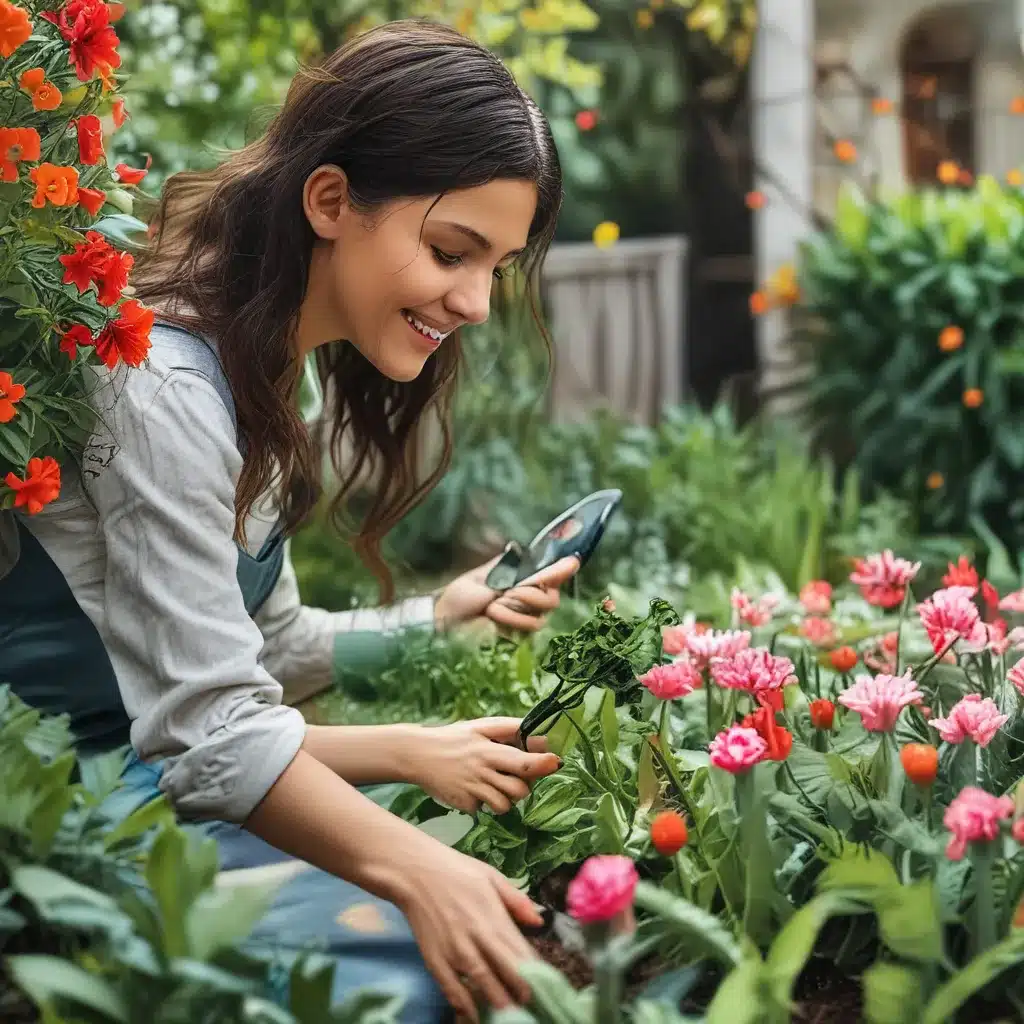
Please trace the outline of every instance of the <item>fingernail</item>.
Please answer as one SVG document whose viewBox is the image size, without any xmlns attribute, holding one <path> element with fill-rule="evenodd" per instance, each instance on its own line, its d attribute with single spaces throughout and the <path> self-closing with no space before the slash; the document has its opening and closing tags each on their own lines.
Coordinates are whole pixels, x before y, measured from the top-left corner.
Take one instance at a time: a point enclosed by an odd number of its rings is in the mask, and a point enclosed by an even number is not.
<svg viewBox="0 0 1024 1024">
<path fill-rule="evenodd" d="M 561 757 L 557 757 L 557 768 L 560 769 L 562 768 L 564 763 L 562 758 Z"/>
</svg>

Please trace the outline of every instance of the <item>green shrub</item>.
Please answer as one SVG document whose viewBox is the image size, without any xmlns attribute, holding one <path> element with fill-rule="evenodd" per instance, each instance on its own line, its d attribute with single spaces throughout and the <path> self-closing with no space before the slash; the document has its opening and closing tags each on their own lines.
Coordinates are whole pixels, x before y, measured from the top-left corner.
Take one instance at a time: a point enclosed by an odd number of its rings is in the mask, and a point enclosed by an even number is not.
<svg viewBox="0 0 1024 1024">
<path fill-rule="evenodd" d="M 911 501 L 923 531 L 972 531 L 990 545 L 994 535 L 1014 552 L 1024 550 L 1024 497 L 1016 487 L 1024 462 L 1024 195 L 983 177 L 973 191 L 927 190 L 871 202 L 851 186 L 841 194 L 834 228 L 813 238 L 805 249 L 800 283 L 810 322 L 805 335 L 814 371 L 809 397 L 815 421 L 832 450 L 859 467 L 867 484 L 894 490 Z"/>
</svg>

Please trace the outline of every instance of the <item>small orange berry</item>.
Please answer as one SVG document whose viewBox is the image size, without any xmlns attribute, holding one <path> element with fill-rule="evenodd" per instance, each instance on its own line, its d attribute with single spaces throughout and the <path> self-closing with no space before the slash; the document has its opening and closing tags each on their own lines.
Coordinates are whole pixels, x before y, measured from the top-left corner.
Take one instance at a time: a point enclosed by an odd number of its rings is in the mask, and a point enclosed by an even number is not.
<svg viewBox="0 0 1024 1024">
<path fill-rule="evenodd" d="M 944 475 L 937 471 L 932 471 L 926 479 L 926 487 L 931 490 L 936 490 L 942 488 L 945 482 Z"/>
<path fill-rule="evenodd" d="M 916 743 L 908 743 L 900 749 L 900 759 L 907 777 L 920 786 L 927 786 L 932 784 L 936 778 L 939 757 L 937 747 L 928 744 Z"/>
<path fill-rule="evenodd" d="M 676 811 L 665 811 L 658 814 L 652 823 L 650 832 L 652 843 L 657 852 L 664 856 L 674 856 L 688 841 L 688 831 L 684 819 Z"/>
<path fill-rule="evenodd" d="M 964 391 L 963 396 L 963 404 L 968 408 L 975 409 L 981 406 L 984 399 L 984 395 L 982 390 L 978 388 L 969 388 Z"/>
<path fill-rule="evenodd" d="M 1024 96 L 1015 96 L 1010 103 L 1010 111 L 1012 114 L 1019 115 L 1024 114 Z"/>
<path fill-rule="evenodd" d="M 1024 183 L 1024 173 L 1020 170 L 1015 168 L 1007 172 L 1006 178 L 1007 184 L 1013 187 L 1021 187 Z"/>
<path fill-rule="evenodd" d="M 830 731 L 833 727 L 835 712 L 835 706 L 831 700 L 820 698 L 810 702 L 809 707 L 810 719 L 814 728 L 824 731 Z"/>
<path fill-rule="evenodd" d="M 837 671 L 843 673 L 848 673 L 854 668 L 857 663 L 858 657 L 856 652 L 852 647 L 846 646 L 842 646 L 832 651 L 829 656 L 830 662 L 833 668 Z"/>
<path fill-rule="evenodd" d="M 843 163 L 851 163 L 855 161 L 857 157 L 857 148 L 850 140 L 837 140 L 833 148 L 835 157 Z"/>
<path fill-rule="evenodd" d="M 872 112 L 878 116 L 889 114 L 892 110 L 892 102 L 888 98 L 882 97 L 875 97 L 872 101 Z"/>
<path fill-rule="evenodd" d="M 760 316 L 767 312 L 769 308 L 769 301 L 767 295 L 761 291 L 755 291 L 750 297 L 749 301 L 751 314 L 755 316 Z"/>
<path fill-rule="evenodd" d="M 953 185 L 958 183 L 960 179 L 961 171 L 960 167 L 954 161 L 944 160 L 939 163 L 937 170 L 937 178 L 942 184 L 949 185 Z"/>
<path fill-rule="evenodd" d="M 636 14 L 636 23 L 639 28 L 643 30 L 650 29 L 654 23 L 654 15 L 652 11 L 648 9 L 641 9 Z"/>
<path fill-rule="evenodd" d="M 938 341 L 938 346 L 940 350 L 947 353 L 957 350 L 963 345 L 964 335 L 963 329 L 956 325 L 947 325 L 940 333 Z"/>
<path fill-rule="evenodd" d="M 752 210 L 761 210 L 766 204 L 766 197 L 762 191 L 754 190 L 747 193 L 745 199 L 746 206 Z"/>
</svg>

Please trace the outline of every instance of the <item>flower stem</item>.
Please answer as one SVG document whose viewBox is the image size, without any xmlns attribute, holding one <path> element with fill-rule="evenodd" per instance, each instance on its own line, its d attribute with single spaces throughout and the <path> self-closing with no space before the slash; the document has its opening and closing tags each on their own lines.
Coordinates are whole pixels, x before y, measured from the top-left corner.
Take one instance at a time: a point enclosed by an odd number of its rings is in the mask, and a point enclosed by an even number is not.
<svg viewBox="0 0 1024 1024">
<path fill-rule="evenodd" d="M 596 1005 L 595 1024 L 620 1024 L 621 1018 L 622 988 L 622 976 L 607 944 L 594 957 L 594 971 L 596 994 Z"/>
<path fill-rule="evenodd" d="M 992 842 L 979 841 L 971 844 L 970 849 L 974 878 L 975 897 L 972 909 L 972 939 L 974 956 L 978 956 L 996 943 L 996 907 L 993 872 L 993 859 Z"/>
</svg>

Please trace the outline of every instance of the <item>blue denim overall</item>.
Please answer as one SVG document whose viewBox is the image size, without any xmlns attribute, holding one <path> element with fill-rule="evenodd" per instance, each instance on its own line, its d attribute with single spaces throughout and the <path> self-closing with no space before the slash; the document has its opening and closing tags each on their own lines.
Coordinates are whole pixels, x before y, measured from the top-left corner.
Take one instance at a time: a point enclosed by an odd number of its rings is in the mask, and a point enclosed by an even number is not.
<svg viewBox="0 0 1024 1024">
<path fill-rule="evenodd" d="M 49 714 L 68 714 L 80 756 L 106 752 L 129 743 L 129 724 L 110 661 L 98 632 L 77 603 L 63 575 L 21 521 L 16 522 L 20 552 L 14 567 L 0 582 L 0 683 L 7 683 L 27 703 Z M 327 955 L 335 961 L 334 998 L 337 1003 L 357 989 L 368 987 L 399 993 L 406 998 L 401 1020 L 407 1024 L 435 1024 L 450 1015 L 448 1005 L 423 962 L 407 923 L 397 908 L 324 871 L 306 867 L 281 885 L 269 911 L 253 932 L 247 945 L 282 964 L 307 949 Z M 275 528 L 256 557 L 239 547 L 237 577 L 249 614 L 254 616 L 275 586 L 284 558 L 284 536 Z M 215 821 L 200 828 L 217 841 L 222 871 L 279 864 L 294 860 L 236 825 Z M 146 763 L 129 753 L 120 786 L 110 799 L 109 810 L 117 821 L 159 795 L 160 763 Z M 161 338 L 163 350 L 177 351 L 182 366 L 210 378 L 233 415 L 234 408 L 214 349 L 191 334 L 159 324 L 155 330 L 174 333 Z"/>
</svg>

